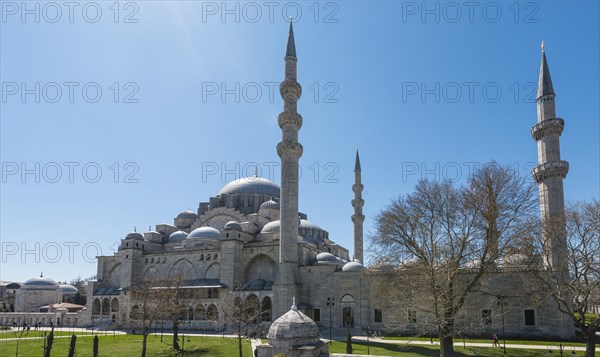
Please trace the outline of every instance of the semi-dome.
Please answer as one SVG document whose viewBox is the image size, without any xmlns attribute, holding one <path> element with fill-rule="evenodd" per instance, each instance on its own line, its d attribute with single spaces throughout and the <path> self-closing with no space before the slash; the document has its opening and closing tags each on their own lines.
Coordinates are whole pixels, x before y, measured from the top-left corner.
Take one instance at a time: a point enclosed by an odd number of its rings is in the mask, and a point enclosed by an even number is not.
<svg viewBox="0 0 600 357">
<path fill-rule="evenodd" d="M 272 344 L 277 345 L 277 340 L 283 340 L 290 344 L 291 348 L 303 346 L 317 345 L 320 341 L 320 332 L 316 323 L 309 317 L 297 309 L 295 301 L 290 310 L 271 324 L 267 337 L 271 345 Z"/>
<path fill-rule="evenodd" d="M 196 219 L 198 216 L 193 211 L 189 210 L 185 210 L 177 215 L 177 218 L 184 219 Z"/>
<path fill-rule="evenodd" d="M 261 205 L 259 209 L 261 210 L 266 209 L 280 210 L 280 204 L 275 201 L 271 200 L 266 201 L 263 203 Z"/>
<path fill-rule="evenodd" d="M 203 238 L 214 239 L 219 239 L 220 237 L 220 231 L 212 227 L 204 226 L 196 229 L 191 232 L 187 237 L 187 239 L 199 239 Z"/>
<path fill-rule="evenodd" d="M 23 283 L 23 286 L 30 287 L 56 287 L 59 285 L 52 279 L 47 277 L 39 276 L 41 277 L 36 277 L 29 279 Z"/>
<path fill-rule="evenodd" d="M 355 260 L 356 261 L 349 262 L 343 265 L 342 270 L 342 271 L 347 272 L 355 272 L 364 270 L 365 268 L 360 262 Z"/>
<path fill-rule="evenodd" d="M 169 242 L 174 243 L 180 242 L 187 238 L 188 237 L 188 233 L 184 231 L 180 230 L 179 230 L 170 234 L 168 240 Z"/>
<path fill-rule="evenodd" d="M 318 263 L 332 263 L 337 264 L 338 262 L 338 258 L 332 254 L 328 252 L 322 252 L 318 254 L 317 253 L 316 259 Z"/>
<path fill-rule="evenodd" d="M 230 221 L 225 224 L 224 229 L 229 229 L 233 230 L 242 231 L 242 227 L 238 222 L 234 221 Z"/>
<path fill-rule="evenodd" d="M 247 177 L 238 179 L 227 184 L 220 190 L 219 195 L 232 194 L 256 194 L 275 197 L 280 197 L 280 187 L 271 181 L 264 178 L 253 176 L 255 177 Z"/>
<path fill-rule="evenodd" d="M 59 285 L 59 289 L 63 294 L 67 295 L 71 294 L 75 294 L 79 291 L 78 290 L 75 286 L 68 284 L 61 284 Z"/>
<path fill-rule="evenodd" d="M 281 224 L 279 220 L 275 220 L 268 223 L 264 226 L 263 227 L 261 231 L 262 234 L 269 233 L 279 233 L 280 231 L 280 226 Z"/>
<path fill-rule="evenodd" d="M 141 233 L 137 232 L 133 231 L 135 232 L 131 232 L 124 238 L 129 239 L 135 239 L 142 240 L 144 239 L 144 235 Z"/>
</svg>

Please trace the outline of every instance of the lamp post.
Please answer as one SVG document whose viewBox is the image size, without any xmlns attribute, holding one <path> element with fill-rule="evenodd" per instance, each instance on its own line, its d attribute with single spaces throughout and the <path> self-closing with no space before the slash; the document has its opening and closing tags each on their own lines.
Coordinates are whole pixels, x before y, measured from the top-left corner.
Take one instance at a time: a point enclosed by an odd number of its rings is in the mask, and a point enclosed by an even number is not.
<svg viewBox="0 0 600 357">
<path fill-rule="evenodd" d="M 332 337 L 332 321 L 333 323 L 332 316 L 332 309 L 335 304 L 335 299 L 330 297 L 327 299 L 326 305 L 329 307 L 329 338 L 331 341 Z"/>
<path fill-rule="evenodd" d="M 506 296 L 502 295 L 497 295 L 498 300 L 497 304 L 501 306 L 501 311 L 502 327 L 503 347 L 503 353 L 506 354 L 506 341 L 505 328 L 504 311 L 504 307 L 506 303 Z"/>
</svg>

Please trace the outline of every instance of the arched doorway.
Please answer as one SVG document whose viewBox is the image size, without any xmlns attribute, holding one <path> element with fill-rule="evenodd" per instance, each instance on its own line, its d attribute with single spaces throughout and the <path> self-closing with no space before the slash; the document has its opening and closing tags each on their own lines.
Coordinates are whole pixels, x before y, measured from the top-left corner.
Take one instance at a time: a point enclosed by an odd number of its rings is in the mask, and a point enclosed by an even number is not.
<svg viewBox="0 0 600 357">
<path fill-rule="evenodd" d="M 343 327 L 347 327 L 354 328 L 354 310 L 355 300 L 351 295 L 347 294 L 341 298 L 342 318 Z"/>
</svg>

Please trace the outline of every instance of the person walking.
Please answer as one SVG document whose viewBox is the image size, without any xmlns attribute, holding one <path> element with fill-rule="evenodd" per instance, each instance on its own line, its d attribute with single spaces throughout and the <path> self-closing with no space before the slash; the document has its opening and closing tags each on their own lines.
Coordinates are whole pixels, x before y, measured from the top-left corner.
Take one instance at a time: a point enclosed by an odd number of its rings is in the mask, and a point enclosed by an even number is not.
<svg viewBox="0 0 600 357">
<path fill-rule="evenodd" d="M 493 347 L 500 347 L 500 345 L 498 341 L 498 337 L 495 333 L 492 338 L 493 342 Z"/>
</svg>

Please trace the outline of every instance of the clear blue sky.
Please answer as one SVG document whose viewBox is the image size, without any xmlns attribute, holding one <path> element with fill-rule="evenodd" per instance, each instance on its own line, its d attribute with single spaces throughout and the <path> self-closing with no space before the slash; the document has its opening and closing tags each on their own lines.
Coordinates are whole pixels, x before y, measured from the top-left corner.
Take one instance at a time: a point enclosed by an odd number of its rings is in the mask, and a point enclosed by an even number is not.
<svg viewBox="0 0 600 357">
<path fill-rule="evenodd" d="M 173 216 L 215 195 L 226 182 L 254 171 L 253 161 L 259 163 L 263 176 L 271 179 L 268 166 L 279 160 L 274 147 L 281 137 L 276 118 L 283 105 L 278 93 L 270 98 L 271 84 L 282 81 L 288 14 L 294 16 L 299 79 L 304 91 L 298 107 L 305 120 L 299 136 L 305 150 L 301 160 L 300 208 L 313 221 L 329 231 L 331 239 L 352 248 L 351 193 L 355 149 L 358 145 L 362 160 L 366 222 L 365 231 L 371 230 L 374 215 L 394 197 L 411 191 L 418 177 L 464 179 L 472 165 L 493 160 L 514 165 L 526 176 L 537 159 L 537 147 L 529 131 L 536 121 L 535 94 L 541 57 L 540 42 L 544 39 L 555 91 L 558 116 L 565 119 L 561 156 L 572 165 L 565 183 L 566 200 L 598 200 L 600 192 L 599 63 L 599 5 L 597 1 L 474 2 L 471 8 L 461 2 L 360 1 L 276 3 L 252 2 L 223 2 L 171 1 L 120 2 L 116 8 L 113 1 L 77 2 L 72 8 L 49 6 L 44 2 L 3 1 L 0 28 L 1 124 L 1 279 L 21 281 L 41 273 L 60 281 L 96 273 L 95 254 L 110 254 L 119 240 L 136 226 L 140 232 L 158 223 L 173 223 Z"/>
</svg>

